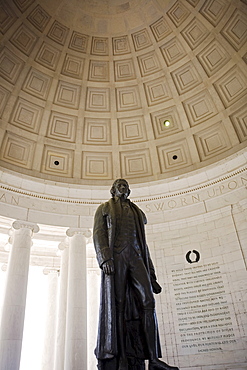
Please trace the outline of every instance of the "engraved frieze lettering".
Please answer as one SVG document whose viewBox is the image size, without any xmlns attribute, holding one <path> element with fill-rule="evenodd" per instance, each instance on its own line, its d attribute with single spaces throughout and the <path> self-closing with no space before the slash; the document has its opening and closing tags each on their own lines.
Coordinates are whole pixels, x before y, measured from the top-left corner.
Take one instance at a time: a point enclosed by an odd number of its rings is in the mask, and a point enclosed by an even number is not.
<svg viewBox="0 0 247 370">
<path fill-rule="evenodd" d="M 7 193 L 4 193 L 0 194 L 0 202 L 11 204 L 18 205 L 19 203 L 19 197 L 15 196 L 15 197 Z"/>
</svg>

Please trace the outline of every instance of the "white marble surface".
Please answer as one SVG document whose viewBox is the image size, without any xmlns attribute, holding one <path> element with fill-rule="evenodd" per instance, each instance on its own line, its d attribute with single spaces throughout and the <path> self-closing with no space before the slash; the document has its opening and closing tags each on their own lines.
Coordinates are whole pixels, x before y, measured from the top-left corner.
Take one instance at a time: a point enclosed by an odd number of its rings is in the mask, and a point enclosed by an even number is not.
<svg viewBox="0 0 247 370">
<path fill-rule="evenodd" d="M 87 290 L 86 277 L 87 273 L 86 268 L 86 239 L 83 234 L 84 230 L 77 229 L 76 231 L 68 229 L 67 233 L 72 236 L 69 237 L 69 254 L 68 277 L 67 305 L 66 322 L 65 356 L 65 362 L 64 369 L 66 370 L 83 368 L 87 368 Z"/>
<path fill-rule="evenodd" d="M 43 347 L 43 351 L 41 369 L 44 370 L 54 370 L 55 358 L 56 338 L 57 316 L 57 306 L 58 284 L 58 269 L 44 269 L 44 273 L 48 282 L 48 289 L 47 306 L 45 314 L 46 318 L 45 327 L 45 333 Z"/>
<path fill-rule="evenodd" d="M 23 332 L 25 312 L 26 298 L 28 277 L 31 241 L 32 232 L 31 225 L 15 221 L 12 225 L 18 229 L 14 231 L 13 242 L 7 269 L 5 292 L 3 300 L 1 314 L 0 337 L 0 368 L 6 370 L 10 368 L 14 370 L 19 370 Z M 38 230 L 38 226 L 33 223 L 32 228 Z"/>
<path fill-rule="evenodd" d="M 67 302 L 68 275 L 68 263 L 69 251 L 68 246 L 65 242 L 63 246 L 60 245 L 61 251 L 60 281 L 59 288 L 58 300 L 57 323 L 56 339 L 55 358 L 55 364 L 54 369 L 59 370 L 64 367 L 65 351 L 66 324 Z"/>
</svg>

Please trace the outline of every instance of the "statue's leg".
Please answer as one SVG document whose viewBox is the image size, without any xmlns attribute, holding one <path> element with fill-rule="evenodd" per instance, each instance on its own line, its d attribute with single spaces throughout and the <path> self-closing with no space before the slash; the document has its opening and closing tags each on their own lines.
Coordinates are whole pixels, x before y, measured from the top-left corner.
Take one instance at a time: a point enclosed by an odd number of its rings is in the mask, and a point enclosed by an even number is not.
<svg viewBox="0 0 247 370">
<path fill-rule="evenodd" d="M 149 362 L 149 370 L 178 370 L 178 367 L 173 367 L 163 362 L 158 359 L 159 355 L 158 344 L 158 327 L 156 319 L 155 308 L 155 303 L 152 290 L 151 283 L 142 259 L 137 258 L 133 259 L 133 267 L 131 270 L 131 274 L 133 285 L 136 289 L 137 294 L 143 311 L 141 316 L 142 318 L 142 328 L 144 333 L 148 356 Z"/>
<path fill-rule="evenodd" d="M 155 318 L 155 313 L 154 309 L 144 309 L 142 320 L 143 329 L 145 336 L 147 348 L 149 355 L 149 359 L 153 360 L 154 359 L 158 357 L 157 340 L 157 326 Z"/>
<path fill-rule="evenodd" d="M 98 360 L 98 366 L 97 364 L 98 370 L 117 370 L 118 368 L 117 360 L 115 357 L 112 359 L 102 360 Z"/>
<path fill-rule="evenodd" d="M 141 359 L 135 358 L 128 358 L 128 370 L 145 370 L 145 361 Z"/>
<path fill-rule="evenodd" d="M 141 309 L 140 315 L 142 322 L 141 321 L 142 329 L 144 334 L 146 345 L 146 349 L 145 353 L 148 353 L 150 359 L 158 358 L 158 350 L 157 346 L 158 342 L 157 324 L 155 318 L 155 302 L 154 298 L 150 279 L 143 261 L 142 257 L 135 255 L 132 259 L 131 274 L 132 284 L 136 292 L 139 302 Z"/>
<path fill-rule="evenodd" d="M 119 361 L 119 363 L 118 370 L 128 370 L 128 362 L 126 354 L 126 345 L 125 341 L 126 335 L 126 329 L 124 323 L 124 315 L 123 311 L 118 311 L 118 308 L 116 313 L 117 317 L 117 331 L 118 349 L 119 357 L 118 355 Z"/>
<path fill-rule="evenodd" d="M 126 342 L 125 344 L 126 336 L 126 329 L 124 321 L 124 313 L 126 298 L 127 271 L 127 267 L 125 263 L 124 254 L 124 250 L 119 254 L 114 252 L 114 259 L 115 271 L 114 278 L 115 290 L 116 312 L 117 333 L 118 349 L 118 355 L 119 363 L 118 370 L 128 370 L 128 363 L 126 353 Z"/>
</svg>

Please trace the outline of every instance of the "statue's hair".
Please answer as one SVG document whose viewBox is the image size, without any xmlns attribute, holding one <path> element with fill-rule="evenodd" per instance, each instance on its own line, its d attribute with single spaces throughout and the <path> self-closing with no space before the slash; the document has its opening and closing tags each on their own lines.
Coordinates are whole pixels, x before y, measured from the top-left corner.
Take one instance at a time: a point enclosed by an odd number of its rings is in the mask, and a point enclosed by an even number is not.
<svg viewBox="0 0 247 370">
<path fill-rule="evenodd" d="M 129 187 L 129 185 L 127 181 L 127 180 L 119 178 L 120 179 L 116 179 L 113 184 L 110 190 L 110 192 L 113 198 L 115 196 L 116 190 L 116 186 L 119 181 L 124 181 L 128 186 Z M 128 197 L 130 193 L 131 192 L 129 188 L 128 192 Z"/>
</svg>

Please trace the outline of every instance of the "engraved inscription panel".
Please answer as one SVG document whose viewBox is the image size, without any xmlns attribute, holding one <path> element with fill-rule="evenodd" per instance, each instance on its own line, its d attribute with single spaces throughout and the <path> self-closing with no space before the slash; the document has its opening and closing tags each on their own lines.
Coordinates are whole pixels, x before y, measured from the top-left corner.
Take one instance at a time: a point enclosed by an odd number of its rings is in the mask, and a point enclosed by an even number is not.
<svg viewBox="0 0 247 370">
<path fill-rule="evenodd" d="M 178 319 L 179 341 L 178 349 L 180 354 L 190 354 L 209 353 L 215 351 L 221 351 L 225 348 L 229 348 L 236 343 L 235 332 L 229 300 L 220 266 L 216 261 L 208 264 L 172 270 L 172 282 L 175 299 L 176 311 Z"/>
</svg>

